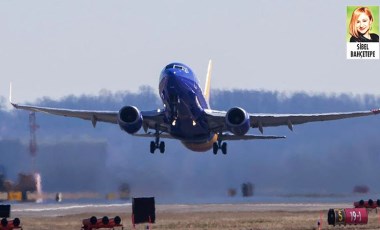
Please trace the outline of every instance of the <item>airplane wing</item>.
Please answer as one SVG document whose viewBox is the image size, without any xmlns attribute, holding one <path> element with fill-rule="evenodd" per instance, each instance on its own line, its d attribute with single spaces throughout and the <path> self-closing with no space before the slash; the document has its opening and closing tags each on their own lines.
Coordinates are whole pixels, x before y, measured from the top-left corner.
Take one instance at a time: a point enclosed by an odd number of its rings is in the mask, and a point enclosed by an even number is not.
<svg viewBox="0 0 380 230">
<path fill-rule="evenodd" d="M 109 111 L 87 110 L 77 110 L 56 108 L 21 105 L 10 102 L 16 109 L 21 109 L 36 112 L 41 112 L 61 116 L 78 118 L 91 121 L 93 126 L 95 127 L 98 121 L 103 122 L 118 124 L 117 118 L 118 114 L 118 111 Z M 157 110 L 151 111 L 141 111 L 143 118 L 143 124 L 144 130 L 157 127 L 160 131 L 167 132 L 168 129 L 163 121 L 164 117 L 163 111 Z"/>
<path fill-rule="evenodd" d="M 252 128 L 258 128 L 263 134 L 263 127 L 288 126 L 288 128 L 292 130 L 294 125 L 302 124 L 310 122 L 326 121 L 333 120 L 343 119 L 366 116 L 375 115 L 380 114 L 380 109 L 376 109 L 372 110 L 364 111 L 344 112 L 328 113 L 306 114 L 249 114 L 250 124 Z M 226 131 L 225 118 L 227 112 L 223 111 L 209 110 L 204 110 L 207 116 L 207 120 L 211 130 L 219 130 Z"/>
<path fill-rule="evenodd" d="M 252 127 L 259 127 L 257 128 L 263 127 L 276 126 L 287 125 L 291 129 L 292 125 L 296 125 L 311 122 L 326 121 L 344 119 L 358 117 L 373 115 L 376 115 L 380 113 L 379 109 L 374 110 L 365 111 L 343 112 L 330 113 L 310 114 L 274 114 L 270 115 L 266 114 L 250 114 L 250 122 Z"/>
<path fill-rule="evenodd" d="M 35 106 L 21 105 L 13 103 L 12 104 L 15 108 L 20 109 L 36 112 L 40 112 L 57 115 L 61 116 L 70 117 L 80 118 L 85 120 L 89 120 L 95 122 L 99 121 L 117 124 L 117 116 L 118 112 L 116 111 L 105 111 L 79 110 L 63 109 L 57 108 L 41 107 Z"/>
</svg>

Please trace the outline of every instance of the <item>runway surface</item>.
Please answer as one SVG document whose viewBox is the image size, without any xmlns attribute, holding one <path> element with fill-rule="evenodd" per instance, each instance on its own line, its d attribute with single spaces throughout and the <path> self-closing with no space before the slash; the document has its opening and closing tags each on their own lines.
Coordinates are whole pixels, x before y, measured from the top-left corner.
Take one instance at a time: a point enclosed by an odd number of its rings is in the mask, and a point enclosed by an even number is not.
<svg viewBox="0 0 380 230">
<path fill-rule="evenodd" d="M 156 230 L 184 229 L 199 230 L 210 230 L 239 229 L 243 230 L 262 229 L 278 230 L 289 229 L 317 229 L 317 222 L 320 221 L 323 225 L 323 229 L 335 229 L 340 227 L 327 226 L 327 211 L 331 208 L 351 208 L 353 203 L 262 203 L 218 204 L 160 204 L 156 205 L 156 222 L 152 228 Z M 24 230 L 67 230 L 80 229 L 82 225 L 82 220 L 94 216 L 100 218 L 104 216 L 113 217 L 117 215 L 121 217 L 124 225 L 124 230 L 133 229 L 131 220 L 132 212 L 132 207 L 131 203 L 112 203 L 94 204 L 89 203 L 85 204 L 81 203 L 44 203 L 40 204 L 30 203 L 19 203 L 12 204 L 11 213 L 11 218 L 17 217 L 21 219 Z M 380 216 L 374 212 L 369 213 L 369 221 L 367 225 L 359 226 L 347 226 L 343 229 L 379 229 L 380 225 Z M 144 226 L 140 226 L 136 229 L 144 229 Z"/>
<path fill-rule="evenodd" d="M 163 212 L 185 213 L 196 212 L 229 212 L 274 211 L 292 211 L 296 212 L 305 211 L 312 211 L 327 210 L 331 208 L 344 208 L 353 206 L 349 203 L 269 203 L 259 203 L 257 204 L 199 204 L 195 205 L 191 204 L 180 204 L 160 205 L 156 205 L 156 212 Z M 72 215 L 87 213 L 132 213 L 132 203 L 100 204 L 81 204 L 69 203 L 45 204 L 23 203 L 21 204 L 12 204 L 12 213 L 16 216 L 26 216 L 31 217 L 35 216 L 42 217 L 50 217 Z"/>
</svg>

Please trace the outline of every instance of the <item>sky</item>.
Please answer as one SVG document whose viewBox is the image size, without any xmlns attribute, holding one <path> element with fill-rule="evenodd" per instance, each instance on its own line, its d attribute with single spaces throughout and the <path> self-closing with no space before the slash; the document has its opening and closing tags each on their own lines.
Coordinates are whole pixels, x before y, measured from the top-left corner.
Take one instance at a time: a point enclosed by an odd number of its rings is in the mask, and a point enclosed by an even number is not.
<svg viewBox="0 0 380 230">
<path fill-rule="evenodd" d="M 97 94 L 104 89 L 114 92 L 127 90 L 135 92 L 143 85 L 149 85 L 157 91 L 160 71 L 168 63 L 178 61 L 187 64 L 195 72 L 203 86 L 209 58 L 213 60 L 212 89 L 260 89 L 272 91 L 326 93 L 380 94 L 380 60 L 346 60 L 346 5 L 379 5 L 379 1 L 260 1 L 240 0 L 232 2 L 224 0 L 195 1 L 175 0 L 145 1 L 113 0 L 109 1 L 99 0 L 76 0 L 54 1 L 48 0 L 22 1 L 0 0 L 0 97 L 8 98 L 10 81 L 13 86 L 13 100 L 19 102 L 32 102 L 38 98 L 47 97 L 58 99 L 68 95 Z"/>
</svg>

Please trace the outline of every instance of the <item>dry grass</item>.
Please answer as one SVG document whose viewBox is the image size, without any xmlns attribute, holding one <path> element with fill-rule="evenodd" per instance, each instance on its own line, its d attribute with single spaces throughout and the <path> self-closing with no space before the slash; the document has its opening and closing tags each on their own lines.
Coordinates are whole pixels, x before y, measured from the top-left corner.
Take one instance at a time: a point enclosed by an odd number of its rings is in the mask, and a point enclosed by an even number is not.
<svg viewBox="0 0 380 230">
<path fill-rule="evenodd" d="M 293 212 L 279 211 L 229 211 L 205 212 L 199 211 L 185 212 L 157 211 L 156 216 L 156 222 L 151 229 L 164 230 L 173 229 L 210 230 L 233 229 L 233 230 L 280 229 L 317 229 L 317 222 L 320 215 L 320 211 Z M 40 217 L 20 216 L 23 226 L 25 230 L 72 230 L 81 228 L 81 220 L 90 217 L 93 213 L 87 214 L 80 214 L 56 217 Z M 380 227 L 378 216 L 376 213 L 369 213 L 369 220 L 368 225 L 339 227 L 328 226 L 326 221 L 327 211 L 323 211 L 323 229 L 379 229 Z M 131 222 L 131 214 L 127 213 L 123 215 L 119 213 L 107 213 L 107 215 L 112 217 L 118 215 L 122 217 L 124 224 L 124 229 L 132 229 Z M 102 212 L 96 214 L 99 218 L 106 214 Z M 136 229 L 145 229 L 143 225 L 139 225 Z"/>
</svg>

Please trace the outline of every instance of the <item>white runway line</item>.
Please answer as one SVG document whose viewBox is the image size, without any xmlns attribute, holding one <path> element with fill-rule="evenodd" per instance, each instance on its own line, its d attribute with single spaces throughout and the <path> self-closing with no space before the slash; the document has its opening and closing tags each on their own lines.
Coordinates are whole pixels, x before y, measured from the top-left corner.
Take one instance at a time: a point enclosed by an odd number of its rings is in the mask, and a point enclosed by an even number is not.
<svg viewBox="0 0 380 230">
<path fill-rule="evenodd" d="M 12 212 L 36 212 L 51 211 L 70 210 L 74 209 L 95 208 L 105 208 L 120 207 L 124 207 L 131 206 L 130 202 L 125 204 L 116 204 L 96 205 L 92 204 L 84 205 L 74 205 L 62 207 L 62 206 L 57 207 L 53 207 L 35 208 L 18 208 L 12 209 Z"/>
<path fill-rule="evenodd" d="M 82 204 L 84 205 L 78 204 L 47 204 L 43 205 L 39 204 L 35 206 L 31 204 L 24 205 L 26 204 L 12 205 L 12 212 L 14 215 L 27 216 L 49 216 L 51 217 L 56 216 L 60 216 L 73 215 L 90 212 L 93 213 L 97 213 L 106 211 L 107 212 L 118 212 L 125 213 L 132 209 L 131 208 L 132 204 L 130 203 L 126 203 L 122 204 Z"/>
</svg>

